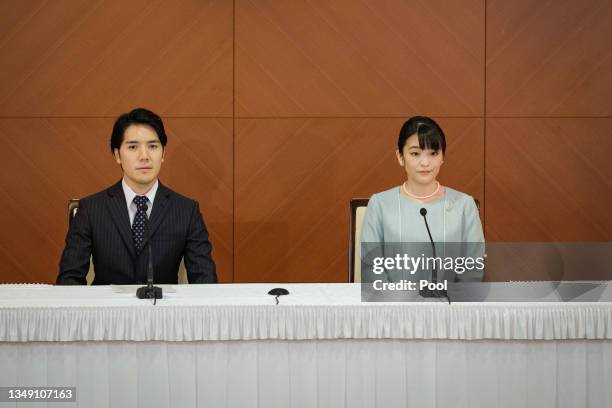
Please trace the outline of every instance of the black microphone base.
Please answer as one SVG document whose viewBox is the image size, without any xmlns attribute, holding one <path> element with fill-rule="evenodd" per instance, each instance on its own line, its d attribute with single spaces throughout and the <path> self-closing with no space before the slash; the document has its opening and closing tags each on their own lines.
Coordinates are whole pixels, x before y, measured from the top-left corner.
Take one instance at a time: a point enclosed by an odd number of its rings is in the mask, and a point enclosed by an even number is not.
<svg viewBox="0 0 612 408">
<path fill-rule="evenodd" d="M 419 295 L 424 298 L 446 298 L 448 297 L 447 290 L 443 290 L 433 289 L 424 288 L 424 289 L 419 290 Z"/>
<path fill-rule="evenodd" d="M 162 294 L 162 289 L 161 287 L 151 286 L 144 286 L 137 289 L 136 296 L 140 299 L 160 299 L 163 297 Z"/>
</svg>

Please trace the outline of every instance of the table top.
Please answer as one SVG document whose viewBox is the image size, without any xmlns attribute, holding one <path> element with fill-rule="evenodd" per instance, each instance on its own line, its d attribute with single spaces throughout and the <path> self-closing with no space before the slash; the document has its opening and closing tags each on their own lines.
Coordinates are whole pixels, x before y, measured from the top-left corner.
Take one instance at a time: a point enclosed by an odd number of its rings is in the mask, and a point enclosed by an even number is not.
<svg viewBox="0 0 612 408">
<path fill-rule="evenodd" d="M 235 284 L 159 285 L 163 290 L 163 298 L 157 300 L 156 306 L 160 307 L 237 305 L 254 306 L 276 305 L 275 298 L 267 293 L 272 289 L 281 287 L 289 290 L 289 295 L 279 297 L 279 306 L 307 306 L 318 305 L 337 306 L 341 305 L 364 306 L 402 304 L 418 302 L 437 303 L 447 303 L 442 299 L 421 299 L 416 292 L 407 294 L 402 292 L 402 302 L 362 302 L 361 284 L 356 283 L 239 283 Z M 516 304 L 521 302 L 538 303 L 570 303 L 612 302 L 612 283 L 604 281 L 577 281 L 575 282 L 522 282 L 476 283 L 462 284 L 460 289 L 449 290 L 453 303 L 464 305 L 475 303 L 480 305 L 484 302 L 502 302 Z M 41 284 L 0 284 L 0 308 L 81 307 L 106 307 L 149 306 L 151 300 L 139 299 L 135 296 L 138 285 L 60 286 Z"/>
<path fill-rule="evenodd" d="M 609 283 L 585 283 L 577 290 L 565 290 L 562 285 L 545 282 L 538 283 L 484 284 L 480 285 L 503 300 L 509 289 L 528 287 L 531 294 L 537 294 L 535 301 L 457 302 L 450 305 L 441 299 L 425 302 L 362 302 L 360 284 L 274 284 L 163 285 L 165 298 L 158 299 L 154 307 L 151 299 L 136 299 L 135 294 L 137 286 L 94 286 L 0 285 L 0 341 L 200 341 L 269 339 L 288 340 L 313 339 L 373 339 L 386 338 L 409 339 L 494 339 L 517 340 L 578 339 L 612 339 L 612 302 L 580 302 L 588 293 L 596 293 L 598 299 L 607 299 L 612 288 Z M 267 292 L 274 287 L 285 287 L 291 294 L 279 298 L 279 306 Z"/>
<path fill-rule="evenodd" d="M 163 290 L 163 298 L 156 301 L 156 307 L 234 305 L 257 306 L 276 305 L 275 298 L 267 293 L 271 289 L 279 287 L 287 288 L 291 295 L 279 297 L 279 304 L 284 305 L 356 305 L 361 303 L 360 284 L 272 284 L 252 283 L 250 284 L 237 284 L 159 285 Z M 152 300 L 147 299 L 139 299 L 135 296 L 136 290 L 141 286 L 123 285 L 95 286 L 75 286 L 29 285 L 0 285 L 0 308 L 31 307 L 95 307 L 99 306 L 110 307 L 139 306 L 150 307 Z"/>
</svg>

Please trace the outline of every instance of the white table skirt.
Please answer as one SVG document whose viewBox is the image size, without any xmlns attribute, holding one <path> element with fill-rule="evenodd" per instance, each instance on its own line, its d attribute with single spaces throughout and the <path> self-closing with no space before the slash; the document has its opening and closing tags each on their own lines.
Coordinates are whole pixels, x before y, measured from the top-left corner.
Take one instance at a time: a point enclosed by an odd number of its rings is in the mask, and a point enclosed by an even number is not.
<svg viewBox="0 0 612 408">
<path fill-rule="evenodd" d="M 318 407 L 569 407 L 610 408 L 612 403 L 612 307 L 610 303 L 571 303 L 553 302 L 531 303 L 361 303 L 359 286 L 345 284 L 179 286 L 169 290 L 156 306 L 129 293 L 109 287 L 0 286 L 0 386 L 76 386 L 77 403 L 0 403 L 0 407 L 32 406 L 104 408 L 127 407 Z M 291 292 L 277 307 L 266 291 L 275 286 L 286 286 Z"/>
<path fill-rule="evenodd" d="M 343 340 L 277 341 L 273 340 L 250 341 L 182 342 L 110 342 L 4 343 L 0 345 L 0 386 L 76 386 L 77 404 L 48 403 L 49 407 L 121 408 L 194 407 L 326 408 L 351 407 L 375 408 L 414 407 L 466 407 L 608 408 L 612 406 L 612 342 L 587 340 L 572 341 Z M 16 404 L 0 403 L 0 407 L 15 407 Z M 47 406 L 42 403 L 21 406 Z"/>
<path fill-rule="evenodd" d="M 108 287 L 0 286 L 0 341 L 175 341 L 361 339 L 454 339 L 467 340 L 488 339 L 511 340 L 612 339 L 612 302 L 591 303 L 534 302 L 512 303 L 456 303 L 449 305 L 444 301 L 421 303 L 361 303 L 359 285 L 341 284 L 285 284 L 292 294 L 281 298 L 281 304 L 275 306 L 273 297 L 266 294 L 275 284 L 234 284 L 230 285 L 176 285 L 154 307 L 151 301 L 134 298 L 135 287 L 128 288 L 129 292 L 117 293 L 118 288 Z"/>
</svg>

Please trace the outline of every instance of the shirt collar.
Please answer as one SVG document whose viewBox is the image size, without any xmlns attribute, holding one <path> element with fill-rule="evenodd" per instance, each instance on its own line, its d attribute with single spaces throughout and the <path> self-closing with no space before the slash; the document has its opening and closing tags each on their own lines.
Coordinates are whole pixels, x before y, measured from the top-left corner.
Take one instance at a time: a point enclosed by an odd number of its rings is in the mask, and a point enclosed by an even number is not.
<svg viewBox="0 0 612 408">
<path fill-rule="evenodd" d="M 133 203 L 133 199 L 137 194 L 129 186 L 123 178 L 122 180 L 122 186 L 128 207 Z M 148 199 L 152 206 L 153 202 L 154 204 L 154 199 L 159 186 L 159 182 L 157 179 L 154 184 L 145 195 Z"/>
</svg>

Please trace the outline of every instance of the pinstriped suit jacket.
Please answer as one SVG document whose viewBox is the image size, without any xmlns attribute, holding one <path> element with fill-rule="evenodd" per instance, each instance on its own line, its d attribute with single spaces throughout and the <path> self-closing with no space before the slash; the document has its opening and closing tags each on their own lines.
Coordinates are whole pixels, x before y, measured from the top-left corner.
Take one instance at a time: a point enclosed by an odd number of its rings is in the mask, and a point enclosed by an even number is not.
<svg viewBox="0 0 612 408">
<path fill-rule="evenodd" d="M 143 250 L 138 256 L 135 250 L 126 202 L 120 181 L 109 188 L 80 200 L 79 208 L 67 234 L 65 246 L 60 262 L 60 269 L 56 284 L 85 284 L 91 255 L 93 259 L 95 273 L 93 284 L 146 284 L 146 271 L 148 259 L 148 250 Z M 154 271 L 156 284 L 164 284 L 177 283 L 179 265 L 183 257 L 190 283 L 213 283 L 217 281 L 215 264 L 211 256 L 211 245 L 208 238 L 208 233 L 197 202 L 180 195 L 167 188 L 160 181 L 153 205 L 150 220 L 150 229 Z M 143 247 L 148 243 L 145 236 Z"/>
</svg>

